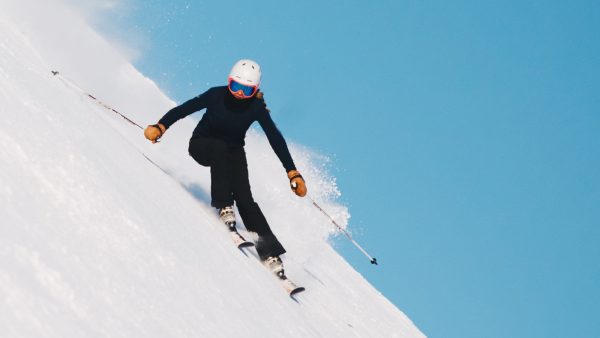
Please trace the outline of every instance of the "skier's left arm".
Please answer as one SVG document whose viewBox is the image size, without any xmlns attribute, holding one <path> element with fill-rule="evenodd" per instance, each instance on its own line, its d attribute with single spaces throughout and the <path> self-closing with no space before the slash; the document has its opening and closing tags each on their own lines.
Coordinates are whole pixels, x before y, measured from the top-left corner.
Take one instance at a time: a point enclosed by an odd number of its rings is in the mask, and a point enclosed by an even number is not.
<svg viewBox="0 0 600 338">
<path fill-rule="evenodd" d="M 305 196 L 307 192 L 305 182 L 301 174 L 297 171 L 286 142 L 283 136 L 275 124 L 270 115 L 270 113 L 263 102 L 263 108 L 259 115 L 258 121 L 265 133 L 272 148 L 282 163 L 287 173 L 290 180 L 290 186 L 294 193 L 301 197 Z"/>
</svg>

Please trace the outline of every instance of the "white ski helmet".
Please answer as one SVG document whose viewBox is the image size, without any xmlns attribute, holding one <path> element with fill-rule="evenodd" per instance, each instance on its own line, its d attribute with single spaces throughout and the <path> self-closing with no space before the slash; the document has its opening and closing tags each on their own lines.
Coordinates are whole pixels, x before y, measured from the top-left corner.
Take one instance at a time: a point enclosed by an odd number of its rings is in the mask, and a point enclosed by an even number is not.
<svg viewBox="0 0 600 338">
<path fill-rule="evenodd" d="M 261 69 L 259 64 L 252 60 L 247 59 L 243 59 L 236 62 L 232 68 L 230 73 L 229 78 L 241 84 L 249 86 L 254 86 L 259 87 L 261 79 Z"/>
</svg>

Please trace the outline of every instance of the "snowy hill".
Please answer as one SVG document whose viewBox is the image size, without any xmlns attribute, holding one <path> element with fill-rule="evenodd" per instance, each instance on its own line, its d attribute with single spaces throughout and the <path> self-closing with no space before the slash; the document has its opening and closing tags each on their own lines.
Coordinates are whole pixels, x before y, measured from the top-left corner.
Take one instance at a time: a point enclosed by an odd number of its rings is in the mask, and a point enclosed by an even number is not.
<svg viewBox="0 0 600 338">
<path fill-rule="evenodd" d="M 284 171 L 261 133 L 250 133 L 247 149 L 254 194 L 275 231 L 289 252 L 283 257 L 289 275 L 308 289 L 295 301 L 286 296 L 277 282 L 252 255 L 246 257 L 235 248 L 208 202 L 208 170 L 197 165 L 187 154 L 187 142 L 195 123 L 191 117 L 172 126 L 160 144 L 152 145 L 144 140 L 141 130 L 87 98 L 73 86 L 50 73 L 54 68 L 143 126 L 154 122 L 174 103 L 69 8 L 60 2 L 0 0 L 0 268 L 0 336 L 5 337 L 241 337 L 423 337 L 411 321 L 347 264 L 326 242 L 333 228 L 306 200 L 295 197 L 289 190 Z M 308 182 L 312 195 L 344 225 L 349 217 L 345 207 L 334 202 L 338 193 L 332 178 L 323 170 L 319 156 L 292 144 L 291 151 Z"/>
</svg>

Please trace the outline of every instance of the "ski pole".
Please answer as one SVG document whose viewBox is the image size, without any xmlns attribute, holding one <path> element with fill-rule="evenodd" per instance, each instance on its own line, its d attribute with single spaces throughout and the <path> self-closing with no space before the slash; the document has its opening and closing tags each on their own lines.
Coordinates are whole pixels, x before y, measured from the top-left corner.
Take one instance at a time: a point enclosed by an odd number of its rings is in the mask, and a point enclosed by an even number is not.
<svg viewBox="0 0 600 338">
<path fill-rule="evenodd" d="M 371 264 L 378 265 L 377 259 L 371 256 L 352 238 L 350 234 L 337 223 L 324 209 L 317 204 L 313 198 L 309 195 L 306 196 L 311 200 L 311 201 L 314 206 L 322 212 L 325 216 L 329 218 L 332 223 L 341 231 L 342 231 L 347 238 L 367 257 L 369 258 Z"/>
<path fill-rule="evenodd" d="M 71 87 L 76 89 L 84 95 L 95 101 L 100 105 L 105 108 L 119 115 L 127 121 L 133 125 L 143 130 L 145 129 L 126 116 L 110 106 L 101 101 L 94 96 L 84 90 L 77 84 L 74 81 L 67 78 L 63 75 L 58 72 L 60 71 L 51 71 L 53 76 L 57 76 L 66 84 Z"/>
</svg>

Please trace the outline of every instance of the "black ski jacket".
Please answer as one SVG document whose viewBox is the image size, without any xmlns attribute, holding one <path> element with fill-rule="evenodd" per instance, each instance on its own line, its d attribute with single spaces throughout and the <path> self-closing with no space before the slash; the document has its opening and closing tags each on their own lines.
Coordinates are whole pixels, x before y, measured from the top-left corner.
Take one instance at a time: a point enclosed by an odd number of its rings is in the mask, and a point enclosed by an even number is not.
<svg viewBox="0 0 600 338">
<path fill-rule="evenodd" d="M 258 121 L 265 133 L 271 146 L 285 168 L 288 172 L 296 169 L 285 140 L 273 121 L 264 101 L 255 97 L 241 100 L 234 97 L 225 86 L 211 88 L 202 94 L 170 110 L 158 121 L 167 128 L 177 121 L 193 113 L 206 108 L 205 112 L 193 133 L 192 138 L 205 137 L 213 137 L 224 141 L 233 146 L 245 146 L 245 134 L 254 121 Z"/>
</svg>

